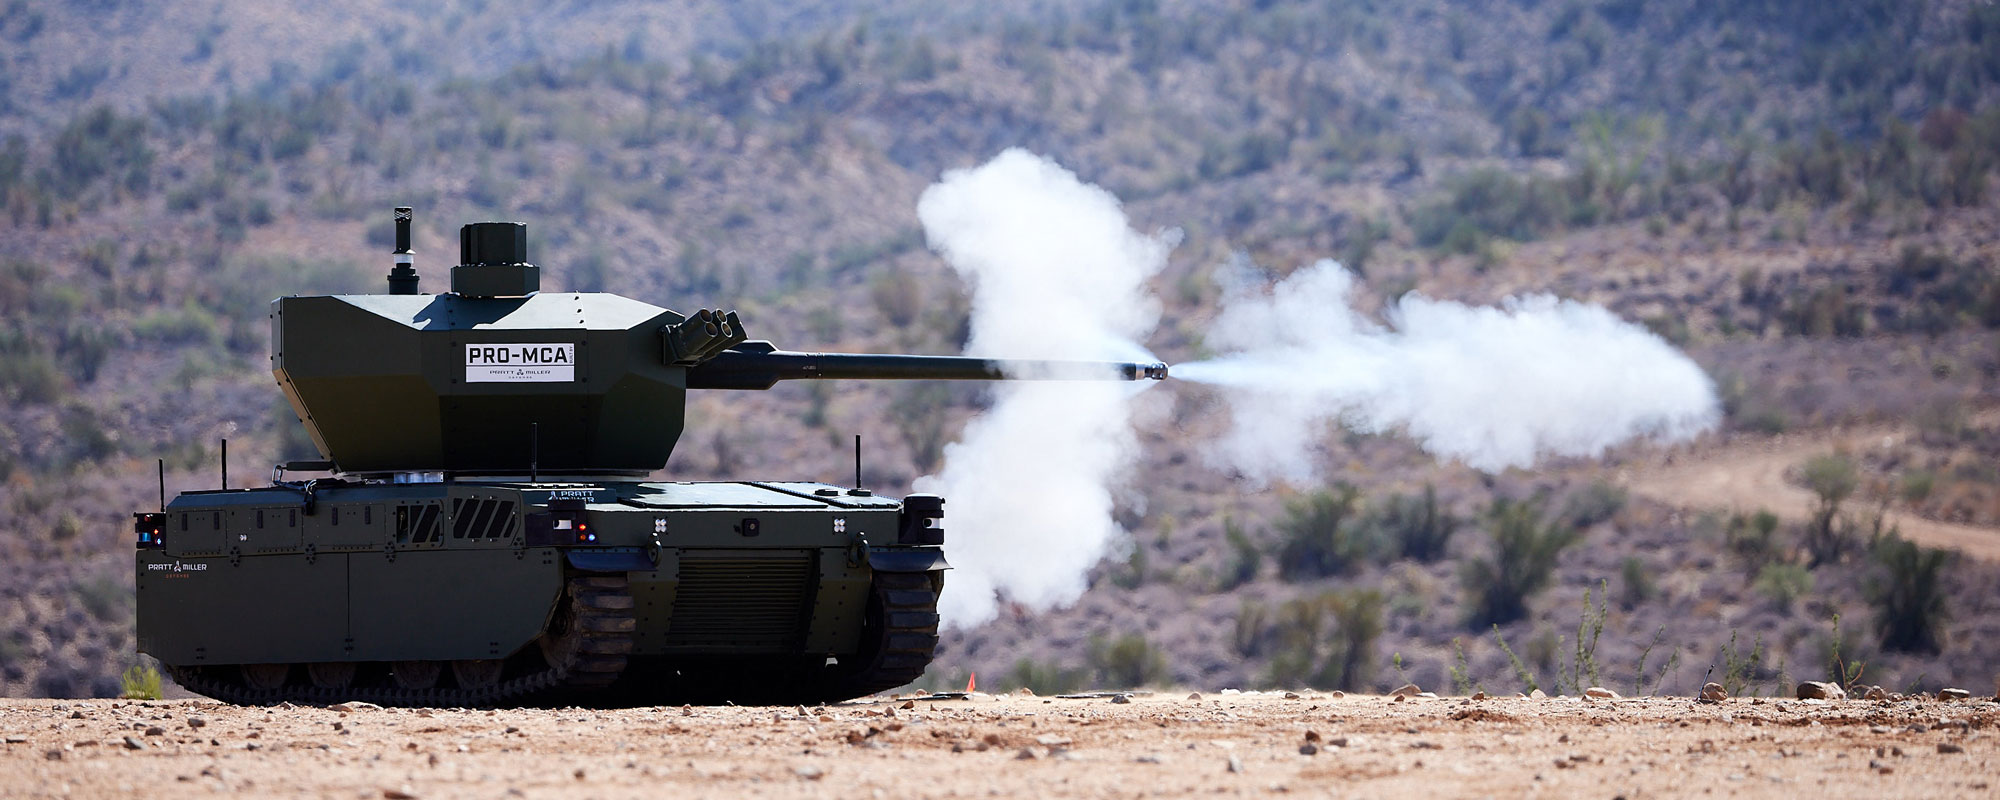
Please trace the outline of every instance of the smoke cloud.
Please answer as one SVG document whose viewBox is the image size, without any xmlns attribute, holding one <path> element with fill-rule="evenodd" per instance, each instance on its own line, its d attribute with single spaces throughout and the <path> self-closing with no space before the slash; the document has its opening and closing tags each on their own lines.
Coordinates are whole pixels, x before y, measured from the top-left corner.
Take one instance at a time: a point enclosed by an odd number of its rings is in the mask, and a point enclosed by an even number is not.
<svg viewBox="0 0 2000 800">
<path fill-rule="evenodd" d="M 1162 267 L 1176 237 L 1171 233 L 1148 237 L 1131 230 L 1116 197 L 1046 159 L 1012 148 L 978 168 L 949 171 L 919 199 L 918 214 L 930 244 L 973 289 L 969 355 L 1012 358 L 1133 360 L 1147 357 L 1137 342 L 1153 329 L 1160 311 L 1143 284 Z M 946 447 L 942 472 L 917 480 L 915 489 L 945 496 L 953 572 L 939 607 L 947 625 L 973 625 L 995 616 L 999 595 L 1037 608 L 1072 602 L 1084 591 L 1086 572 L 1118 542 L 1121 533 L 1112 517 L 1115 485 L 1137 456 L 1129 401 L 1147 382 L 997 383 L 992 408 L 968 424 L 960 440 Z"/>
<path fill-rule="evenodd" d="M 1496 309 L 1407 295 L 1387 311 L 1387 328 L 1373 323 L 1351 307 L 1353 276 L 1336 262 L 1322 260 L 1263 291 L 1239 286 L 1230 291 L 1209 343 L 1232 354 L 1212 361 L 1173 366 L 1175 377 L 1227 386 L 1234 428 L 1218 449 L 1223 461 L 1254 480 L 1305 479 L 1313 473 L 1313 447 L 1325 425 L 1334 421 L 1361 432 L 1405 431 L 1427 451 L 1487 471 L 1532 464 L 1542 456 L 1597 456 L 1615 444 L 1642 436 L 1669 443 L 1688 439 L 1716 425 L 1720 412 L 1711 382 L 1696 364 L 1660 338 L 1596 305 L 1539 295 L 1511 298 Z"/>
</svg>

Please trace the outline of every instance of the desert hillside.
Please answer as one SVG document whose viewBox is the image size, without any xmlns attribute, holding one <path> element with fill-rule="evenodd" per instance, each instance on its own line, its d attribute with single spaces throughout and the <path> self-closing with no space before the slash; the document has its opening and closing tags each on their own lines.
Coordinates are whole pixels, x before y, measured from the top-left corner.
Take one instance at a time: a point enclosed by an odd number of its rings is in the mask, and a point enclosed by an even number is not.
<svg viewBox="0 0 2000 800">
<path fill-rule="evenodd" d="M 2000 650 L 2000 305 L 2000 9 L 1973 0 L 1691 2 L 1046 2 L 938 15 L 915 3 L 445 3 L 436 8 L 141 0 L 48 4 L 0 3 L 0 598 L 0 695 L 67 698 L 116 695 L 133 654 L 130 515 L 153 506 L 158 458 L 171 491 L 214 486 L 222 438 L 239 484 L 281 459 L 317 456 L 269 376 L 267 302 L 280 294 L 375 290 L 390 264 L 391 206 L 416 206 L 418 267 L 428 291 L 442 288 L 460 222 L 524 220 L 547 288 L 617 292 L 675 308 L 737 308 L 754 336 L 803 350 L 958 353 L 968 337 L 969 288 L 926 244 L 916 201 L 943 174 L 1020 146 L 1117 195 L 1134 231 L 1178 230 L 1176 245 L 1148 286 L 1164 321 L 1143 345 L 1175 365 L 1213 356 L 1227 277 L 1277 281 L 1328 257 L 1354 271 L 1363 310 L 1384 322 L 1406 296 L 1491 305 L 1538 292 L 1603 306 L 1692 356 L 1721 398 L 1722 422 L 1699 440 L 1486 471 L 1425 452 L 1411 436 L 1327 427 L 1312 435 L 1313 479 L 1260 483 L 1215 459 L 1229 423 L 1218 388 L 1170 380 L 1143 396 L 1139 464 L 1120 482 L 1117 539 L 1076 601 L 1042 608 L 1005 597 L 999 619 L 949 632 L 927 687 L 1056 690 L 1145 685 L 1378 691 L 1411 680 L 1440 689 L 1691 693 L 1712 679 L 1743 695 L 1828 678 L 1911 691 L 1990 684 Z M 848 480 L 851 436 L 870 442 L 866 484 L 893 495 L 942 467 L 948 445 L 991 400 L 978 388 L 848 383 L 696 397 L 667 478 Z"/>
</svg>

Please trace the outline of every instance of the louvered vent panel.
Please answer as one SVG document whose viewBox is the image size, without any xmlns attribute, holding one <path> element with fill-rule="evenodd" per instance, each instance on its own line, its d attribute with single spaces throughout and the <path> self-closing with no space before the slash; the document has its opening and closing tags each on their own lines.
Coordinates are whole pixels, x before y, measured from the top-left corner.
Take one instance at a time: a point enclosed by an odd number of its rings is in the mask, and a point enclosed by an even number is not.
<svg viewBox="0 0 2000 800">
<path fill-rule="evenodd" d="M 812 593 L 814 569 L 813 552 L 803 551 L 763 551 L 753 554 L 684 552 L 680 560 L 679 583 L 667 637 L 669 647 L 724 647 L 739 650 L 785 651 L 796 647 L 804 631 L 806 605 Z"/>
</svg>

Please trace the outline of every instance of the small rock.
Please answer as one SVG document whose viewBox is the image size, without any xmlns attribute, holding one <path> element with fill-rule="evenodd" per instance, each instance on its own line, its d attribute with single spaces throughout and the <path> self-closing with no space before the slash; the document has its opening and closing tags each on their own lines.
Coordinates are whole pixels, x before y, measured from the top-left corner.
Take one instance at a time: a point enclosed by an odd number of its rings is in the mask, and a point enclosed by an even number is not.
<svg viewBox="0 0 2000 800">
<path fill-rule="evenodd" d="M 1227 768 L 1230 773 L 1235 773 L 1240 774 L 1245 772 L 1244 765 L 1238 756 L 1232 753 L 1228 756 Z"/>
<path fill-rule="evenodd" d="M 691 705 L 684 705 L 681 710 L 682 716 L 693 716 L 693 710 Z"/>
<path fill-rule="evenodd" d="M 1017 689 L 1014 693 L 1016 696 L 1031 697 L 1036 696 L 1035 692 L 1029 687 L 1024 686 Z"/>
<path fill-rule="evenodd" d="M 1589 687 L 1584 692 L 1585 696 L 1594 699 L 1620 699 L 1621 696 L 1616 692 L 1603 687 Z"/>
<path fill-rule="evenodd" d="M 1970 698 L 1970 691 L 1960 688 L 1944 688 L 1939 691 L 1936 698 L 1941 701 L 1947 701 L 1964 700 Z"/>
<path fill-rule="evenodd" d="M 23 735 L 7 735 L 4 740 L 6 744 L 22 744 L 28 741 L 27 737 Z"/>
<path fill-rule="evenodd" d="M 911 710 L 915 709 L 914 701 L 906 701 L 898 707 L 905 710 Z M 1033 695 L 1032 689 L 1027 692 L 1029 696 Z M 1021 693 L 1017 691 L 1017 695 Z M 1027 687 L 1021 687 L 1024 689 Z"/>
<path fill-rule="evenodd" d="M 1406 701 L 1407 697 L 1406 695 L 1399 693 L 1393 696 L 1392 702 L 1402 702 Z"/>
<path fill-rule="evenodd" d="M 793 773 L 802 779 L 816 781 L 824 777 L 825 771 L 821 768 L 815 765 L 803 765 L 793 768 Z"/>
<path fill-rule="evenodd" d="M 1039 758 L 1038 754 L 1032 748 L 1024 747 L 1018 750 L 1015 756 L 1015 760 L 1024 761 L 1035 760 Z"/>
<path fill-rule="evenodd" d="M 578 768 L 573 771 L 573 776 L 575 780 L 581 781 L 586 779 L 586 771 L 582 768 Z"/>
<path fill-rule="evenodd" d="M 146 745 L 137 738 L 128 735 L 123 738 L 123 744 L 126 749 L 135 751 L 145 749 Z"/>
<path fill-rule="evenodd" d="M 1423 691 L 1415 683 L 1407 683 L 1392 691 L 1391 694 L 1400 694 L 1414 696 L 1419 694 Z"/>
<path fill-rule="evenodd" d="M 1330 693 L 1331 697 L 1336 699 L 1345 698 L 1345 692 L 1340 690 L 1335 690 Z"/>
<path fill-rule="evenodd" d="M 151 726 L 145 729 L 144 734 L 147 736 L 165 736 L 166 730 L 160 726 Z"/>
<path fill-rule="evenodd" d="M 1936 746 L 1937 752 L 1941 754 L 1960 754 L 1964 752 L 1963 746 L 1954 743 L 1946 742 L 1939 742 Z"/>
<path fill-rule="evenodd" d="M 1547 699 L 1547 694 L 1538 688 L 1531 691 L 1528 695 L 1528 699 L 1540 700 Z"/>
<path fill-rule="evenodd" d="M 1036 742 L 1042 746 L 1051 748 L 1066 747 L 1072 744 L 1072 739 L 1051 734 L 1036 737 Z"/>
<path fill-rule="evenodd" d="M 1295 700 L 1300 699 L 1301 696 L 1295 692 L 1288 691 L 1283 694 L 1284 699 L 1291 700 Z"/>
<path fill-rule="evenodd" d="M 1728 693 L 1720 683 L 1710 682 L 1705 684 L 1700 693 L 1700 699 L 1708 701 L 1720 701 L 1728 698 Z"/>
<path fill-rule="evenodd" d="M 1315 743 L 1322 741 L 1322 737 L 1315 731 L 1308 730 L 1304 735 L 1305 741 Z"/>
<path fill-rule="evenodd" d="M 1482 701 L 1488 699 L 1487 694 L 1483 691 L 1477 691 L 1469 698 L 1475 701 Z"/>
<path fill-rule="evenodd" d="M 1298 753 L 1302 755 L 1311 756 L 1316 755 L 1319 751 L 1318 745 L 1308 742 L 1300 746 Z"/>
<path fill-rule="evenodd" d="M 56 761 L 64 760 L 65 755 L 63 750 L 59 748 L 53 748 L 45 751 L 44 756 L 45 760 Z"/>
<path fill-rule="evenodd" d="M 1128 704 L 1132 702 L 1130 694 L 1119 693 L 1111 697 L 1111 702 L 1115 704 Z"/>
<path fill-rule="evenodd" d="M 186 718 L 185 722 L 188 727 L 198 729 L 204 727 L 208 724 L 207 720 L 203 717 L 197 716 L 190 716 Z"/>
<path fill-rule="evenodd" d="M 1136 763 L 1155 764 L 1163 763 L 1163 759 L 1158 754 L 1146 754 L 1138 756 L 1134 759 Z"/>
<path fill-rule="evenodd" d="M 406 789 L 384 789 L 381 794 L 385 800 L 415 800 L 416 795 Z"/>
<path fill-rule="evenodd" d="M 1828 682 L 1821 682 L 1807 681 L 1799 684 L 1796 693 L 1798 699 L 1842 700 L 1846 698 L 1846 693 L 1839 685 Z"/>
<path fill-rule="evenodd" d="M 1876 685 L 1869 687 L 1864 696 L 1864 699 L 1872 701 L 1889 701 L 1890 695 L 1883 687 Z"/>
<path fill-rule="evenodd" d="M 1198 692 L 1193 692 L 1188 695 L 1186 699 L 1194 701 L 1199 701 L 1203 699 L 1202 695 Z"/>
</svg>

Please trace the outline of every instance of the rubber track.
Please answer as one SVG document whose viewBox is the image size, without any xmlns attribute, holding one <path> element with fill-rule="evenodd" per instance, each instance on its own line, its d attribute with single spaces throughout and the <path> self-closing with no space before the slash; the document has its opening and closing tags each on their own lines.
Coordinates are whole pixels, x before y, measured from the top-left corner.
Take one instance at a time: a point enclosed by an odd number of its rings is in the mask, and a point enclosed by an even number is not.
<svg viewBox="0 0 2000 800">
<path fill-rule="evenodd" d="M 225 665 L 202 668 L 168 666 L 169 673 L 183 688 L 212 698 L 242 705 L 266 705 L 284 702 L 306 705 L 322 705 L 351 701 L 364 701 L 386 706 L 423 707 L 482 707 L 518 703 L 563 690 L 597 688 L 615 681 L 631 649 L 635 620 L 626 577 L 595 575 L 571 578 L 565 590 L 577 609 L 578 628 L 587 639 L 569 662 L 516 677 L 482 689 L 447 687 L 408 689 L 395 686 L 358 686 L 324 689 L 312 685 L 302 669 L 293 669 L 287 685 L 265 691 L 242 684 L 238 667 Z"/>
<path fill-rule="evenodd" d="M 881 608 L 883 625 L 879 628 L 873 659 L 858 672 L 827 681 L 823 694 L 827 700 L 843 700 L 870 695 L 906 685 L 920 678 L 933 659 L 938 642 L 939 617 L 937 611 L 938 595 L 928 574 L 875 572 L 871 589 Z"/>
</svg>

